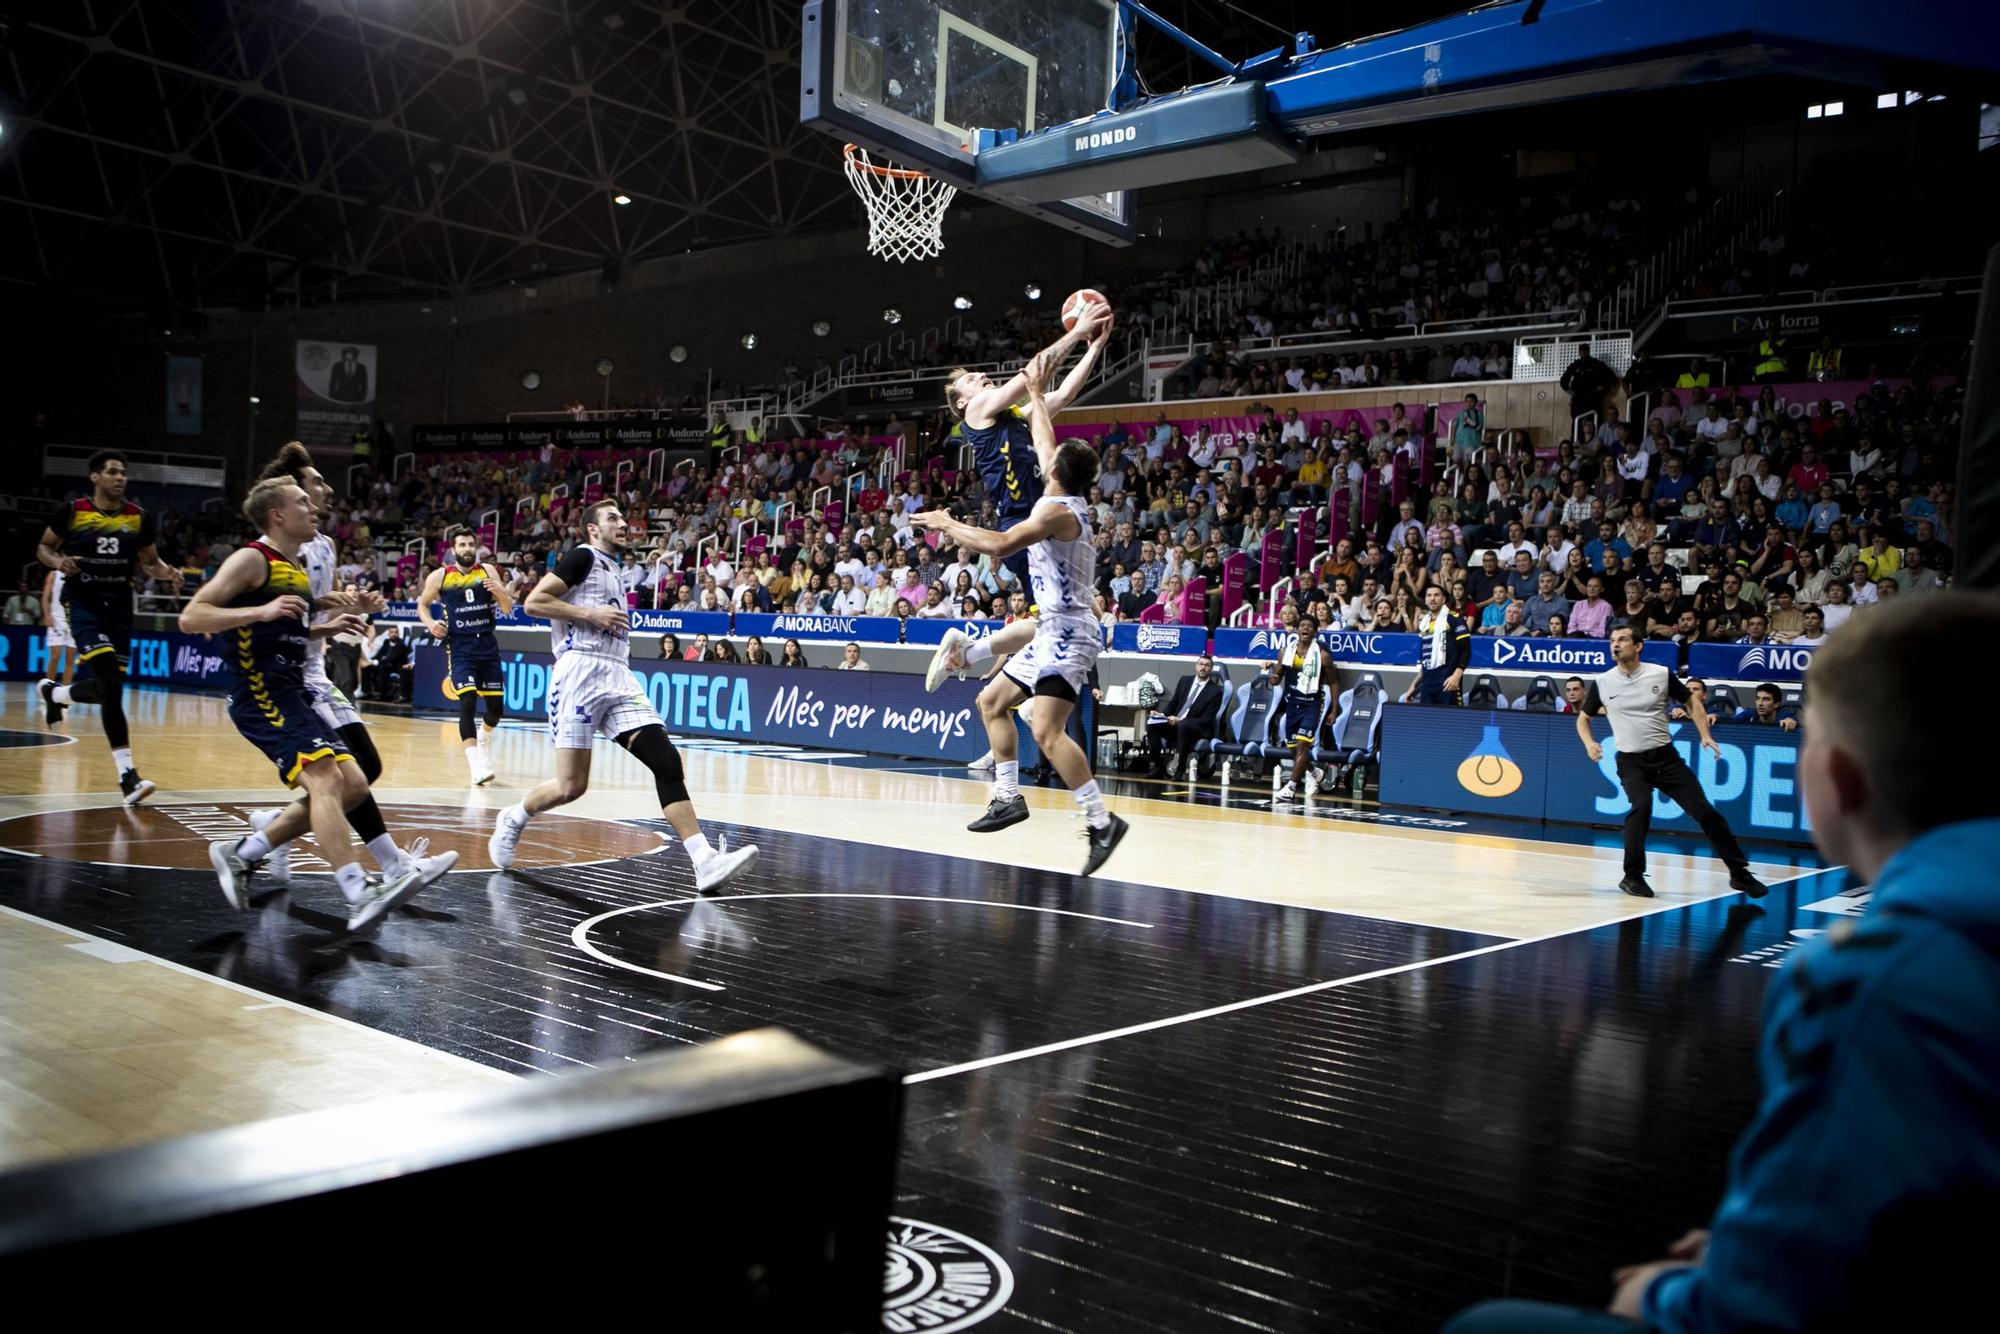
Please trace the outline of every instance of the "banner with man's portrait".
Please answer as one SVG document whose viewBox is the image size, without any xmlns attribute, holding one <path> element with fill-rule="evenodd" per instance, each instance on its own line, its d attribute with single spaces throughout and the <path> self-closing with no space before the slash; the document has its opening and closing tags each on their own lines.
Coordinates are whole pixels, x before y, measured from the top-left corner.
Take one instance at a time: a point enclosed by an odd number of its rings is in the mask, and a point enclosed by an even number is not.
<svg viewBox="0 0 2000 1334">
<path fill-rule="evenodd" d="M 295 362 L 297 385 L 296 437 L 311 448 L 351 448 L 356 433 L 371 430 L 375 417 L 377 345 L 301 339 L 296 342 Z"/>
</svg>

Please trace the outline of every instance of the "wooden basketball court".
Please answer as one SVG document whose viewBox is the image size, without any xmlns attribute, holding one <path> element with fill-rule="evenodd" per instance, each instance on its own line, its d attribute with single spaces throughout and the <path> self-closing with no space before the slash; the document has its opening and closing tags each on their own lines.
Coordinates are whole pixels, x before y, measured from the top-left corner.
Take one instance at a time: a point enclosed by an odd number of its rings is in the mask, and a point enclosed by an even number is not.
<svg viewBox="0 0 2000 1334">
<path fill-rule="evenodd" d="M 205 849 L 283 797 L 265 759 L 235 735 L 216 696 L 128 691 L 138 765 L 161 789 L 145 808 L 123 808 L 93 708 L 49 733 L 27 684 L 6 684 L 0 725 L 0 1167 L 384 1096 L 559 1071 L 775 1023 L 838 1053 L 904 1070 L 911 1087 L 898 1211 L 979 1240 L 1012 1269 L 1007 1310 L 1051 1329 L 1413 1327 L 1493 1291 L 1566 1296 L 1616 1260 L 1657 1250 L 1662 1200 L 1704 1217 L 1731 1138 L 1753 1104 L 1756 1013 L 1769 962 L 1838 907 L 1841 874 L 1760 861 L 1774 894 L 1749 908 L 1700 843 L 1667 838 L 1655 845 L 1650 902 L 1621 895 L 1613 845 L 1308 817 L 1166 785 L 1120 784 L 1110 795 L 1135 830 L 1097 879 L 1081 880 L 1082 825 L 1065 790 L 1028 789 L 1033 820 L 993 836 L 965 832 L 986 790 L 963 771 L 690 741 L 687 777 L 708 831 L 762 846 L 759 865 L 719 897 L 696 899 L 685 857 L 666 841 L 647 772 L 604 744 L 587 798 L 532 825 L 513 873 L 495 872 L 484 853 L 493 814 L 546 774 L 551 756 L 541 728 L 508 724 L 491 750 L 499 781 L 470 789 L 453 720 L 371 716 L 386 770 L 377 793 L 393 833 L 460 851 L 458 869 L 363 942 L 342 939 L 340 899 L 321 859 L 301 852 L 292 889 L 235 914 L 213 884 Z"/>
</svg>

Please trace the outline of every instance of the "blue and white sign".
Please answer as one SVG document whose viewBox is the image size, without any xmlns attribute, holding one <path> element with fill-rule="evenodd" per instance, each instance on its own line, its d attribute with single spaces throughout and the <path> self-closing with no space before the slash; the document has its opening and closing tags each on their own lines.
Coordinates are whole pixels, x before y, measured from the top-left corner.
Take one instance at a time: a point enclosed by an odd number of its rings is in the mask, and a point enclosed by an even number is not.
<svg viewBox="0 0 2000 1334">
<path fill-rule="evenodd" d="M 1420 639 L 1416 634 L 1344 630 L 1329 630 L 1320 632 L 1319 639 L 1324 651 L 1338 663 L 1372 667 L 1415 666 L 1418 661 Z M 1290 633 L 1281 628 L 1251 630 L 1227 627 L 1216 630 L 1215 651 L 1217 657 L 1227 659 L 1274 659 L 1288 638 Z"/>
<path fill-rule="evenodd" d="M 636 659 L 630 666 L 670 732 L 959 762 L 973 760 L 988 748 L 975 703 L 979 682 L 947 680 L 935 694 L 926 692 L 920 675 L 888 672 L 843 672 L 830 669 L 788 669 Z M 552 657 L 545 653 L 503 653 L 504 707 L 511 717 L 544 720 Z M 454 709 L 443 695 L 444 649 L 422 642 L 415 647 L 414 702 L 419 709 Z"/>
<path fill-rule="evenodd" d="M 1608 640 L 1474 636 L 1471 645 L 1470 670 L 1499 670 L 1570 675 L 1588 675 L 1609 670 L 1614 665 Z M 1641 659 L 1675 669 L 1679 663 L 1676 646 L 1660 640 L 1641 644 Z"/>
<path fill-rule="evenodd" d="M 1574 715 L 1396 705 L 1387 710 L 1383 725 L 1382 799 L 1384 803 L 1584 825 L 1619 825 L 1630 808 L 1617 776 L 1615 743 L 1601 719 L 1591 727 L 1602 746 L 1602 761 L 1592 764 L 1578 739 Z M 1671 724 L 1674 746 L 1693 769 L 1710 800 L 1739 835 L 1791 842 L 1810 842 L 1810 827 L 1796 772 L 1803 733 L 1750 724 L 1722 723 L 1712 727 L 1720 755 L 1702 749 L 1691 723 Z M 1695 830 L 1695 824 L 1676 804 L 1654 793 L 1654 826 L 1671 830 Z"/>
<path fill-rule="evenodd" d="M 1689 649 L 1689 675 L 1708 680 L 1759 682 L 1797 682 L 1803 680 L 1816 650 L 1815 646 L 1796 645 L 1694 644 Z"/>
<path fill-rule="evenodd" d="M 673 633 L 683 636 L 706 634 L 712 637 L 729 635 L 731 626 L 731 615 L 726 611 L 667 611 L 637 610 L 632 613 L 632 630 L 636 632 L 661 633 Z"/>
<path fill-rule="evenodd" d="M 733 633 L 738 636 L 759 636 L 765 639 L 837 640 L 876 643 L 898 643 L 901 638 L 901 623 L 894 617 L 848 617 L 814 614 L 735 613 Z"/>
<path fill-rule="evenodd" d="M 988 620 L 925 619 L 912 618 L 904 624 L 904 642 L 913 645 L 924 644 L 935 645 L 941 642 L 948 629 L 960 629 L 973 639 L 985 638 L 1005 627 L 1005 621 Z"/>
<path fill-rule="evenodd" d="M 134 634 L 132 641 L 128 677 L 133 683 L 224 690 L 234 685 L 234 675 L 219 638 L 171 632 Z M 51 666 L 44 627 L 6 627 L 0 635 L 0 679 L 33 680 L 48 675 Z"/>
<path fill-rule="evenodd" d="M 1109 647 L 1112 651 L 1127 652 L 1198 655 L 1206 651 L 1208 635 L 1204 626 L 1170 624 L 1123 622 L 1110 627 Z"/>
</svg>

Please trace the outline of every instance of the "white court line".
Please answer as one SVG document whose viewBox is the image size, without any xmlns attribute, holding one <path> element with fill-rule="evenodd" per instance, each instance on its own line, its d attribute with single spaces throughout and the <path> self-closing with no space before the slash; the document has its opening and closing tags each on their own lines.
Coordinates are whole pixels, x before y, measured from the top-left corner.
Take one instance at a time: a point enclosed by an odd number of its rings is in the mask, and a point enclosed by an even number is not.
<svg viewBox="0 0 2000 1334">
<path fill-rule="evenodd" d="M 914 1084 L 1169 1027 L 1307 995 L 1544 942 L 1598 928 L 1586 927 L 1504 942 L 1434 958 L 1318 982 L 1187 1013 L 965 1062 L 904 1077 L 904 1084 Z M 1772 884 L 1773 888 L 1842 868 L 1819 868 Z M 1643 917 L 1694 905 L 1668 904 Z M 1616 921 L 1638 920 L 1630 916 Z"/>
<path fill-rule="evenodd" d="M 1154 929 L 1153 924 L 1053 908 L 994 900 L 922 895 L 830 892 L 787 892 L 672 899 L 625 906 L 602 913 L 578 923 L 571 932 L 572 941 L 583 953 L 613 967 L 716 992 L 727 989 L 722 985 L 651 969 L 612 956 L 594 946 L 587 937 L 592 929 L 603 922 L 620 915 L 660 908 L 683 907 L 724 902 L 787 899 L 831 899 L 903 900 L 933 903 L 956 903 L 1074 917 L 1143 929 Z"/>
</svg>

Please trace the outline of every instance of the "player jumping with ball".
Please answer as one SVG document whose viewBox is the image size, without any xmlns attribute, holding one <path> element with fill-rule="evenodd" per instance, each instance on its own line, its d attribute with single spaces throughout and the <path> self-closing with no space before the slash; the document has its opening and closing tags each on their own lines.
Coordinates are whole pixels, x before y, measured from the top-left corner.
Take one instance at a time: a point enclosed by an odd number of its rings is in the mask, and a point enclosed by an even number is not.
<svg viewBox="0 0 2000 1334">
<path fill-rule="evenodd" d="M 956 370 L 946 382 L 947 405 L 960 418 L 962 439 L 972 447 L 975 467 L 987 495 L 996 502 L 999 528 L 1003 533 L 1027 519 L 1043 496 L 1045 469 L 1038 441 L 1031 441 L 1029 424 L 1016 409 L 1029 396 L 1031 379 L 1043 385 L 1075 346 L 1085 344 L 1085 355 L 1057 389 L 1043 399 L 1049 419 L 1053 452 L 1053 416 L 1074 401 L 1101 355 L 1113 324 L 1113 312 L 1106 302 L 1084 300 L 1072 327 L 1005 383 L 996 383 L 982 371 Z M 1016 621 L 988 638 L 976 641 L 956 627 L 946 631 L 926 674 L 926 689 L 936 691 L 947 675 L 1024 647 L 1037 636 L 1037 621 L 1031 616 Z M 1015 548 L 1005 563 L 1025 588 L 1032 582 L 1025 547 Z M 1072 493 L 1081 504 L 1083 491 Z"/>
<path fill-rule="evenodd" d="M 1017 739 L 1011 713 L 1025 698 L 1036 699 L 1031 726 L 1035 740 L 1085 813 L 1089 851 L 1082 874 L 1091 875 L 1103 865 L 1127 832 L 1127 822 L 1107 810 L 1085 753 L 1067 733 L 1068 717 L 1085 690 L 1102 645 L 1101 625 L 1093 610 L 1095 553 L 1086 494 L 1098 471 L 1098 455 L 1081 440 L 1056 445 L 1052 417 L 1040 387 L 1052 363 L 1037 358 L 1023 375 L 1032 402 L 1028 417 L 1040 469 L 1050 488 L 1003 533 L 976 528 L 940 510 L 916 514 L 911 521 L 972 550 L 1005 559 L 1025 552 L 1038 613 L 1030 643 L 980 691 L 979 707 L 996 760 L 996 784 L 986 813 L 968 827 L 977 832 L 997 831 L 1027 819 L 1030 813 L 1018 789 Z"/>
</svg>

